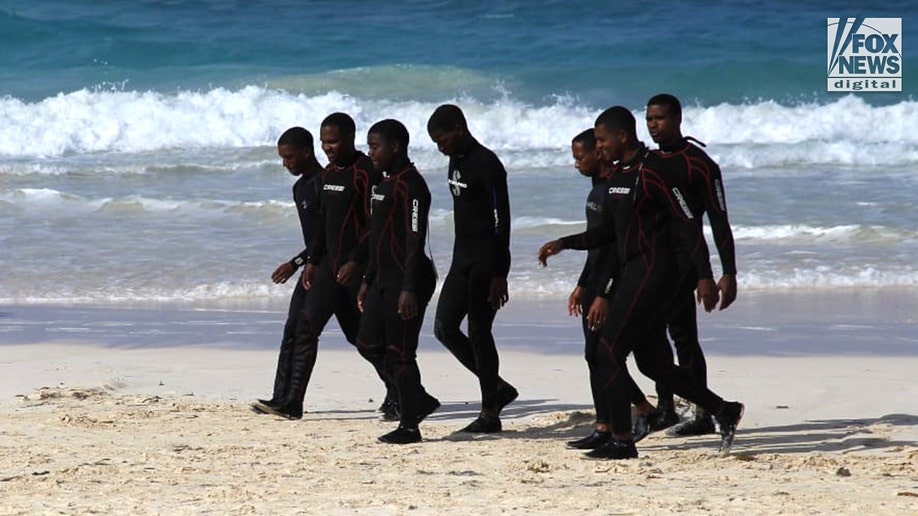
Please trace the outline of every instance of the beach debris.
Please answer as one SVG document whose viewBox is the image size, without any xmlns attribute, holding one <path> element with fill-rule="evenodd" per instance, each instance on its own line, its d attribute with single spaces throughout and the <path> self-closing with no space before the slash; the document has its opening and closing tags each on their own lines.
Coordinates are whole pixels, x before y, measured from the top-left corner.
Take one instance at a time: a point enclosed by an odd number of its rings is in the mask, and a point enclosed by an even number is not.
<svg viewBox="0 0 918 516">
<path fill-rule="evenodd" d="M 897 493 L 897 496 L 916 497 L 918 497 L 918 493 L 906 491 L 902 491 Z"/>
<path fill-rule="evenodd" d="M 851 473 L 849 469 L 845 467 L 840 467 L 836 470 L 835 474 L 838 476 L 845 477 L 850 477 Z"/>
<path fill-rule="evenodd" d="M 548 463 L 543 460 L 535 460 L 533 461 L 529 461 L 527 465 L 527 470 L 532 472 L 539 473 L 546 473 L 551 471 L 551 467 Z"/>
<path fill-rule="evenodd" d="M 789 409 L 789 406 L 787 405 L 776 405 L 775 408 L 778 409 Z"/>
<path fill-rule="evenodd" d="M 58 399 L 71 398 L 79 400 L 84 400 L 95 397 L 107 396 L 108 394 L 103 388 L 57 388 L 43 387 L 36 390 L 30 395 L 22 397 L 22 401 L 38 401 Z"/>
</svg>

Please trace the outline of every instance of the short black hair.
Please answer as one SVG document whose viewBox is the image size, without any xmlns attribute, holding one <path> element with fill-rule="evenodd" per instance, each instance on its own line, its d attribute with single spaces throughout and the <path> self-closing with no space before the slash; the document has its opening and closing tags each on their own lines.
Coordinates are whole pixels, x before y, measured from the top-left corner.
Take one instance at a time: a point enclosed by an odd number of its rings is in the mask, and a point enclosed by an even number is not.
<svg viewBox="0 0 918 516">
<path fill-rule="evenodd" d="M 584 149 L 589 150 L 595 149 L 596 145 L 595 133 L 593 128 L 591 128 L 581 132 L 572 139 L 572 144 L 580 144 Z"/>
<path fill-rule="evenodd" d="M 595 122 L 595 126 L 602 126 L 611 131 L 623 130 L 631 137 L 636 140 L 636 120 L 633 114 L 626 108 L 622 106 L 613 106 L 602 112 L 597 118 Z"/>
<path fill-rule="evenodd" d="M 673 95 L 665 93 L 660 93 L 650 98 L 647 103 L 647 106 L 654 105 L 659 105 L 668 106 L 670 115 L 675 116 L 681 116 L 682 112 L 682 107 L 678 98 Z"/>
<path fill-rule="evenodd" d="M 467 122 L 462 111 L 458 106 L 451 104 L 443 104 L 436 108 L 430 117 L 427 124 L 428 133 L 436 130 L 443 131 L 450 131 L 460 127 L 467 128 Z"/>
<path fill-rule="evenodd" d="M 345 113 L 340 112 L 336 112 L 327 116 L 321 123 L 321 127 L 329 127 L 327 126 L 337 127 L 342 133 L 350 135 L 355 135 L 356 131 L 355 123 L 351 116 Z"/>
<path fill-rule="evenodd" d="M 299 149 L 308 148 L 312 148 L 314 144 L 313 135 L 307 130 L 299 126 L 295 126 L 288 129 L 280 136 L 277 142 L 277 146 L 290 146 Z"/>
<path fill-rule="evenodd" d="M 400 121 L 393 119 L 384 119 L 373 124 L 367 134 L 377 134 L 383 138 L 386 142 L 397 142 L 401 144 L 403 149 L 407 149 L 409 142 L 409 134 L 406 128 Z"/>
</svg>

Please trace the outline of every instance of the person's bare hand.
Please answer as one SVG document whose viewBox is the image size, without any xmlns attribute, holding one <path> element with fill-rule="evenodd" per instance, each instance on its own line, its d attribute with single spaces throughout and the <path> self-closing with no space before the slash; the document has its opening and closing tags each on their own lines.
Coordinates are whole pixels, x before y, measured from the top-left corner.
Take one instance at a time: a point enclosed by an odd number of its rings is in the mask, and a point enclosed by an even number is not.
<svg viewBox="0 0 918 516">
<path fill-rule="evenodd" d="M 543 267 L 547 267 L 547 259 L 551 256 L 559 254 L 564 248 L 562 242 L 559 240 L 554 240 L 544 244 L 538 252 L 537 257 L 539 264 Z"/>
</svg>

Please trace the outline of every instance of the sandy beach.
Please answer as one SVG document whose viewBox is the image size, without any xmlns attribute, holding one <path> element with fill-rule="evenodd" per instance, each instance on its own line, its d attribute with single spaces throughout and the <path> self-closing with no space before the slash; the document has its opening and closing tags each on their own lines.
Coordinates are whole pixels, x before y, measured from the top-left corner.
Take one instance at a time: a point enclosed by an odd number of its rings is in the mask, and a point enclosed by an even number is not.
<svg viewBox="0 0 918 516">
<path fill-rule="evenodd" d="M 475 380 L 426 334 L 418 355 L 425 385 L 444 405 L 422 425 L 423 443 L 404 446 L 382 445 L 375 439 L 394 425 L 378 419 L 381 387 L 369 367 L 331 330 L 306 397 L 308 413 L 299 422 L 250 413 L 247 402 L 266 393 L 272 376 L 282 313 L 273 310 L 187 309 L 4 307 L 0 386 L 0 514 L 631 514 L 635 513 L 778 514 L 912 514 L 918 511 L 918 396 L 918 351 L 911 312 L 915 294 L 906 291 L 807 297 L 748 295 L 727 313 L 702 316 L 704 343 L 709 352 L 710 383 L 718 393 L 746 403 L 746 413 L 731 455 L 718 456 L 716 436 L 683 439 L 654 434 L 639 444 L 640 459 L 618 462 L 581 460 L 580 452 L 564 449 L 564 441 L 589 432 L 592 416 L 576 324 L 564 316 L 559 300 L 518 302 L 499 316 L 496 331 L 502 347 L 502 375 L 518 386 L 521 398 L 505 410 L 503 434 L 472 437 L 455 432 L 478 413 Z M 151 330 L 169 324 L 175 332 Z M 263 340 L 244 347 L 256 334 Z M 639 378 L 649 394 L 652 384 Z"/>
</svg>

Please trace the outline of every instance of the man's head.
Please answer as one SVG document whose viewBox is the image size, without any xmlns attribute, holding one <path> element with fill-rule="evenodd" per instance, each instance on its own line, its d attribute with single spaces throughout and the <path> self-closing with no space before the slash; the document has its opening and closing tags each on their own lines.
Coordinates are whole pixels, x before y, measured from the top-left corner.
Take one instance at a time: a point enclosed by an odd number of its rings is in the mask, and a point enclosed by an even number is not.
<svg viewBox="0 0 918 516">
<path fill-rule="evenodd" d="M 277 141 L 278 155 L 281 157 L 283 165 L 291 174 L 298 176 L 308 171 L 310 163 L 314 162 L 313 136 L 309 131 L 301 127 L 291 127 L 284 132 Z"/>
<path fill-rule="evenodd" d="M 367 136 L 368 154 L 376 169 L 380 171 L 391 171 L 391 167 L 395 164 L 398 159 L 407 156 L 407 149 L 409 141 L 409 133 L 402 123 L 393 119 L 386 119 L 375 123 L 370 129 Z"/>
<path fill-rule="evenodd" d="M 594 125 L 594 132 L 597 148 L 607 162 L 621 160 L 628 148 L 638 141 L 636 133 L 636 121 L 633 115 L 628 109 L 621 106 L 613 106 L 602 112 L 597 118 Z"/>
<path fill-rule="evenodd" d="M 648 100 L 645 117 L 648 130 L 652 138 L 658 145 L 665 146 L 673 144 L 682 139 L 681 129 L 682 115 L 682 109 L 680 101 L 674 95 L 662 93 L 654 96 Z"/>
<path fill-rule="evenodd" d="M 322 148 L 330 162 L 341 165 L 346 163 L 353 154 L 355 150 L 355 124 L 353 119 L 348 114 L 338 112 L 327 116 L 321 123 L 320 132 L 320 139 L 322 143 Z"/>
<path fill-rule="evenodd" d="M 461 154 L 467 146 L 470 135 L 464 114 L 459 107 L 451 104 L 445 104 L 438 107 L 429 118 L 427 126 L 428 133 L 432 140 L 437 146 L 440 152 L 451 157 Z"/>
<path fill-rule="evenodd" d="M 598 174 L 600 169 L 601 157 L 597 149 L 594 129 L 591 128 L 583 131 L 573 138 L 571 144 L 572 153 L 575 168 L 583 175 L 587 177 L 592 177 Z"/>
</svg>

